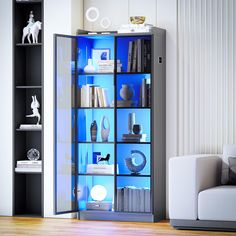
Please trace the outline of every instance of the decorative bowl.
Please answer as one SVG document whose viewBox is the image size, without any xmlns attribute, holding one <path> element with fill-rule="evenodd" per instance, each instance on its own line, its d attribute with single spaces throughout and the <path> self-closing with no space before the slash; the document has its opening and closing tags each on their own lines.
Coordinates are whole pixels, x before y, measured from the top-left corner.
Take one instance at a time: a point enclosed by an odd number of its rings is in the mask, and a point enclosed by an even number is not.
<svg viewBox="0 0 236 236">
<path fill-rule="evenodd" d="M 145 22 L 145 18 L 147 17 L 143 16 L 130 16 L 130 20 L 131 24 L 143 24 Z"/>
</svg>

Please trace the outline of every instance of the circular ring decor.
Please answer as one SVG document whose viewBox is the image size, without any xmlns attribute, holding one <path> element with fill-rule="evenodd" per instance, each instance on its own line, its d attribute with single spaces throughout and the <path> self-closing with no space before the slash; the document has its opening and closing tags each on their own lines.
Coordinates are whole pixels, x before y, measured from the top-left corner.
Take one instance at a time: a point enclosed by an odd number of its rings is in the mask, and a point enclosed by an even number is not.
<svg viewBox="0 0 236 236">
<path fill-rule="evenodd" d="M 105 18 L 102 18 L 100 22 L 100 26 L 105 29 L 109 28 L 111 24 L 111 20 L 107 17 L 103 17 Z"/>
<path fill-rule="evenodd" d="M 98 9 L 95 7 L 91 7 L 87 9 L 86 12 L 86 19 L 90 22 L 94 22 L 98 19 L 100 14 Z M 91 17 L 91 14 L 95 14 L 95 16 L 93 17 Z"/>
</svg>

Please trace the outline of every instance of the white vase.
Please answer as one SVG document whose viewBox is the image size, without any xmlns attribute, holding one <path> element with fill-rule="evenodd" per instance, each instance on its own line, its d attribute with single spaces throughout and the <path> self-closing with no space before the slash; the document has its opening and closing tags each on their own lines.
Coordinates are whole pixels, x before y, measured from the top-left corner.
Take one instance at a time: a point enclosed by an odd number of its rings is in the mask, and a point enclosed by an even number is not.
<svg viewBox="0 0 236 236">
<path fill-rule="evenodd" d="M 120 90 L 120 95 L 123 100 L 131 100 L 134 95 L 134 93 L 133 86 L 131 85 L 126 84 L 122 84 L 122 88 Z"/>
<path fill-rule="evenodd" d="M 88 63 L 84 68 L 84 72 L 87 73 L 91 73 L 95 72 L 95 68 L 92 64 L 92 59 L 88 59 Z"/>
<path fill-rule="evenodd" d="M 110 134 L 110 124 L 108 118 L 105 116 L 103 116 L 101 123 L 101 136 L 102 142 L 108 142 L 109 132 Z M 107 125 L 109 126 L 105 127 L 105 120 L 107 120 Z"/>
</svg>

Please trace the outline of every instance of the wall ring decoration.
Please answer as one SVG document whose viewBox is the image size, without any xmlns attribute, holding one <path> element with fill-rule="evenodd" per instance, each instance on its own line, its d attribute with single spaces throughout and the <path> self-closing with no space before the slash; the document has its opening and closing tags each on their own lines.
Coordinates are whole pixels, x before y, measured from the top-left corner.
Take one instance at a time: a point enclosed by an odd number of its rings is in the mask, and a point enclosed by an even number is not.
<svg viewBox="0 0 236 236">
<path fill-rule="evenodd" d="M 103 17 L 105 18 L 102 18 L 100 22 L 100 26 L 105 29 L 109 28 L 111 24 L 111 20 L 107 17 Z"/>
<path fill-rule="evenodd" d="M 98 9 L 95 7 L 91 7 L 87 9 L 86 12 L 86 17 L 89 22 L 93 22 L 97 21 L 97 18 L 98 20 L 100 14 Z M 96 16 L 91 16 L 93 14 Z"/>
</svg>

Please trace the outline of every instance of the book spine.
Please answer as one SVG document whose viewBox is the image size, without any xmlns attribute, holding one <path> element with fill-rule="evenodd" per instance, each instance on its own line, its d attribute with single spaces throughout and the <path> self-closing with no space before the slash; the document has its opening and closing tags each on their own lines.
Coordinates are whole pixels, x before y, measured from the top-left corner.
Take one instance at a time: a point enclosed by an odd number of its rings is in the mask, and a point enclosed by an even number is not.
<svg viewBox="0 0 236 236">
<path fill-rule="evenodd" d="M 125 212 L 129 211 L 129 189 L 130 188 L 126 187 L 124 189 L 124 211 L 127 211 Z"/>
<path fill-rule="evenodd" d="M 102 90 L 102 94 L 104 107 L 109 107 L 108 94 L 108 93 L 107 89 L 103 88 Z"/>
<path fill-rule="evenodd" d="M 146 85 L 146 79 L 143 79 L 142 82 L 142 107 L 146 107 L 147 105 L 147 100 Z"/>
<path fill-rule="evenodd" d="M 151 85 L 150 84 L 146 84 L 147 99 L 147 107 L 151 107 Z"/>
<path fill-rule="evenodd" d="M 138 39 L 137 42 L 137 72 L 141 72 L 142 70 L 142 56 L 141 43 L 141 39 Z"/>
<path fill-rule="evenodd" d="M 149 188 L 145 188 L 145 212 L 150 212 L 151 208 L 150 210 L 150 189 Z"/>
<path fill-rule="evenodd" d="M 133 41 L 129 41 L 128 55 L 127 66 L 127 72 L 131 72 L 131 66 L 132 60 L 133 46 Z"/>
<path fill-rule="evenodd" d="M 133 210 L 133 190 L 135 189 L 129 188 L 129 210 L 128 208 L 129 212 L 132 212 Z"/>
<path fill-rule="evenodd" d="M 137 41 L 132 42 L 134 43 L 133 50 L 133 55 L 132 68 L 132 72 L 136 72 L 137 60 Z"/>
<path fill-rule="evenodd" d="M 86 86 L 85 97 L 85 107 L 90 107 L 90 85 L 87 84 Z"/>
<path fill-rule="evenodd" d="M 98 107 L 98 87 L 95 87 L 94 94 L 94 107 Z"/>
<path fill-rule="evenodd" d="M 147 68 L 146 69 L 147 72 L 151 72 L 151 42 L 150 40 L 146 40 L 146 51 L 147 49 L 146 54 L 147 54 L 146 57 L 147 62 L 146 65 Z"/>
<path fill-rule="evenodd" d="M 98 101 L 99 107 L 104 107 L 103 102 L 102 92 L 102 88 L 99 87 L 98 90 Z"/>
<path fill-rule="evenodd" d="M 145 212 L 145 191 L 143 187 L 141 190 L 140 188 L 140 212 Z"/>
</svg>

